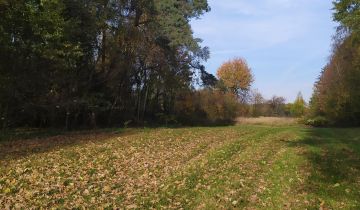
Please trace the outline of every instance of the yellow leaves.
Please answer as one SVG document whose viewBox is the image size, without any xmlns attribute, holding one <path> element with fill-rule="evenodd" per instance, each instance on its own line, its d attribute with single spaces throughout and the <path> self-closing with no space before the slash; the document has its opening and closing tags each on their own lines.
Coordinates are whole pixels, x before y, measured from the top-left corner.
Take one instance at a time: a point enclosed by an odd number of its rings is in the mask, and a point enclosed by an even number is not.
<svg viewBox="0 0 360 210">
<path fill-rule="evenodd" d="M 234 59 L 226 62 L 219 68 L 217 72 L 217 76 L 223 81 L 225 86 L 231 89 L 237 90 L 242 89 L 242 90 L 247 89 L 248 89 L 253 81 L 253 77 L 251 71 L 251 70 L 248 66 L 247 62 L 244 59 L 240 58 L 236 58 Z"/>
<path fill-rule="evenodd" d="M 104 186 L 103 190 L 105 191 L 103 192 L 110 192 L 111 191 L 111 187 L 109 186 Z"/>
<path fill-rule="evenodd" d="M 33 192 L 31 191 L 25 191 L 24 195 L 25 193 L 25 198 L 28 199 L 32 198 L 33 194 Z"/>
<path fill-rule="evenodd" d="M 84 195 L 87 196 L 90 194 L 89 190 L 87 189 L 86 188 L 83 192 Z"/>
<path fill-rule="evenodd" d="M 129 205 L 125 208 L 128 209 L 136 209 L 139 207 L 135 204 L 130 204 L 132 205 Z"/>
<path fill-rule="evenodd" d="M 13 186 L 14 185 L 16 184 L 16 179 L 10 179 L 12 180 L 7 180 L 6 183 L 8 183 L 8 184 Z"/>
<path fill-rule="evenodd" d="M 2 191 L 6 194 L 11 193 L 11 189 L 10 188 L 6 188 Z"/>
</svg>

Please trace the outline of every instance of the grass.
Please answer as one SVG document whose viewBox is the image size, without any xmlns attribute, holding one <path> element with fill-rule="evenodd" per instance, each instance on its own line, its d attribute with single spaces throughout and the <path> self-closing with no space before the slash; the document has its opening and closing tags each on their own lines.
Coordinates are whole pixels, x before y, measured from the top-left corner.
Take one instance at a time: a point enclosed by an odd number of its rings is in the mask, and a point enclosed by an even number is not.
<svg viewBox="0 0 360 210">
<path fill-rule="evenodd" d="M 298 209 L 360 209 L 360 129 L 322 129 L 304 128 L 297 125 L 243 125 L 223 127 L 203 127 L 168 129 L 169 128 L 112 130 L 88 133 L 73 133 L 41 138 L 12 141 L 4 141 L 0 143 L 0 208 L 67 208 L 86 207 L 90 208 L 163 209 Z"/>
<path fill-rule="evenodd" d="M 56 135 L 60 135 L 60 134 L 64 133 L 64 131 L 58 130 L 47 130 L 43 129 L 25 128 L 18 128 L 20 129 L 7 130 L 1 129 L 0 132 L 0 142 L 3 141 L 11 141 L 19 139 L 25 140 L 23 139 L 40 138 L 44 138 Z"/>
<path fill-rule="evenodd" d="M 250 125 L 248 124 L 255 125 L 263 125 L 282 126 L 287 126 L 296 125 L 297 123 L 297 119 L 293 118 L 283 117 L 265 117 L 249 118 L 241 117 L 236 119 L 237 124 L 241 124 Z"/>
</svg>

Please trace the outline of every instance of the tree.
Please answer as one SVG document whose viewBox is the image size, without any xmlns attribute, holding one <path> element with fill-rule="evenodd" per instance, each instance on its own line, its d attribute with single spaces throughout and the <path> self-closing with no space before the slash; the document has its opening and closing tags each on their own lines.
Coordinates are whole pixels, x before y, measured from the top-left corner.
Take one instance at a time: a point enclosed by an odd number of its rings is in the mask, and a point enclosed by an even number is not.
<svg viewBox="0 0 360 210">
<path fill-rule="evenodd" d="M 264 109 L 265 101 L 264 97 L 261 94 L 258 90 L 253 90 L 251 93 L 251 108 L 252 106 L 251 114 L 253 117 L 257 117 L 265 115 Z"/>
<path fill-rule="evenodd" d="M 202 86 L 208 88 L 212 88 L 216 87 L 216 86 L 218 83 L 218 79 L 213 75 L 205 71 L 205 68 L 202 66 L 200 69 L 200 77 L 202 82 Z"/>
<path fill-rule="evenodd" d="M 350 30 L 358 33 L 360 29 L 360 1 L 356 0 L 336 0 L 334 1 L 333 2 L 335 11 L 334 16 L 334 20 L 339 22 L 345 27 L 349 28 Z"/>
<path fill-rule="evenodd" d="M 268 103 L 270 110 L 269 109 L 270 115 L 271 116 L 284 116 L 285 114 L 285 98 L 276 96 L 274 96 L 266 103 Z"/>
<path fill-rule="evenodd" d="M 359 57 L 360 53 L 359 48 L 360 45 L 355 43 L 352 36 L 350 36 L 339 44 L 335 46 L 333 54 L 330 59 L 329 63 L 325 67 L 321 73 L 319 79 L 315 85 L 313 96 L 310 104 L 311 106 L 312 115 L 321 115 L 326 117 L 331 121 L 343 124 L 356 124 L 360 122 L 360 69 L 358 63 L 360 63 Z"/>
<path fill-rule="evenodd" d="M 360 2 L 351 0 L 338 0 L 334 2 L 334 19 L 341 24 L 334 39 L 333 50 L 328 63 L 323 69 L 314 87 L 314 92 L 310 102 L 310 114 L 314 117 L 319 116 L 324 117 L 330 121 L 339 124 L 349 124 L 356 125 L 360 124 L 360 61 L 359 57 L 360 53 L 360 41 L 359 26 Z"/>
<path fill-rule="evenodd" d="M 82 55 L 78 43 L 72 43 L 69 39 L 66 33 L 66 28 L 70 27 L 71 22 L 67 22 L 63 14 L 65 6 L 63 2 L 55 0 L 51 1 L 12 1 L 6 0 L 0 6 L 1 15 L 0 26 L 0 80 L 3 85 L 0 89 L 0 95 L 1 99 L 0 112 L 6 120 L 8 125 L 15 125 L 20 121 L 39 126 L 46 124 L 45 112 L 50 111 L 48 106 L 62 94 L 56 91 L 61 89 L 59 84 L 66 84 L 68 80 L 63 76 L 72 74 L 71 70 L 75 64 L 77 59 Z M 61 87 L 71 87 L 68 84 Z"/>
<path fill-rule="evenodd" d="M 247 63 L 244 59 L 240 58 L 237 58 L 230 60 L 221 65 L 221 66 L 217 71 L 217 75 L 226 88 L 232 92 L 236 95 L 240 97 L 242 101 L 246 101 L 246 97 L 251 85 L 253 81 L 253 77 L 250 69 Z"/>
<path fill-rule="evenodd" d="M 179 121 L 184 123 L 193 125 L 199 123 L 203 124 L 226 123 L 233 123 L 234 119 L 238 116 L 239 106 L 240 105 L 235 95 L 229 92 L 224 92 L 218 89 L 214 89 L 204 88 L 206 89 L 195 90 L 190 92 L 188 91 L 178 95 L 180 100 L 177 100 L 175 108 L 177 117 Z"/>
<path fill-rule="evenodd" d="M 177 94 L 185 90 L 192 90 L 199 71 L 206 84 L 212 87 L 217 81 L 203 69 L 201 63 L 209 57 L 209 48 L 200 46 L 201 40 L 194 37 L 191 29 L 190 20 L 199 17 L 210 9 L 206 0 L 183 1 L 171 0 L 150 1 L 146 0 L 43 0 L 39 1 L 29 0 L 0 0 L 0 118 L 4 127 L 13 126 L 63 126 L 69 129 L 81 126 L 90 126 L 120 124 L 129 120 L 139 122 L 155 119 L 158 113 L 173 115 Z"/>
<path fill-rule="evenodd" d="M 301 92 L 299 92 L 293 104 L 291 104 L 290 108 L 290 112 L 291 116 L 298 117 L 300 117 L 304 115 L 306 111 L 306 103 L 302 96 Z"/>
</svg>

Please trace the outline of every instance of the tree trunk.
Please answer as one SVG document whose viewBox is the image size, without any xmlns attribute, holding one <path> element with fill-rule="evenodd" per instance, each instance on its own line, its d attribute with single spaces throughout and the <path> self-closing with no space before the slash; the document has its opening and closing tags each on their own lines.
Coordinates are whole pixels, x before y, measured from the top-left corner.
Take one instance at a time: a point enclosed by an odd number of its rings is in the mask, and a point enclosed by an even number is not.
<svg viewBox="0 0 360 210">
<path fill-rule="evenodd" d="M 96 115 L 94 111 L 92 111 L 90 115 L 90 127 L 91 125 L 92 129 L 96 129 L 97 126 L 96 121 Z"/>
<path fill-rule="evenodd" d="M 5 107 L 3 114 L 2 112 L 2 116 L 0 116 L 1 118 L 2 124 L 2 128 L 4 131 L 7 127 L 7 122 L 8 118 L 7 120 L 8 110 L 8 105 L 6 105 L 6 109 Z"/>
<path fill-rule="evenodd" d="M 110 110 L 108 120 L 108 125 L 109 127 L 112 123 L 112 119 L 113 111 L 116 105 L 117 105 L 118 97 L 119 96 L 116 96 L 114 102 L 111 107 Z"/>
<path fill-rule="evenodd" d="M 138 91 L 137 107 L 137 121 L 140 122 L 140 116 L 141 102 L 141 91 L 139 83 L 137 89 L 138 89 L 137 93 Z"/>
<path fill-rule="evenodd" d="M 66 111 L 65 129 L 68 130 L 70 130 L 69 122 L 70 120 L 70 112 L 68 108 Z"/>
<path fill-rule="evenodd" d="M 144 119 L 146 111 L 147 101 L 149 88 L 147 84 L 146 87 L 146 88 L 144 100 L 143 109 L 142 118 Z"/>
<path fill-rule="evenodd" d="M 107 41 L 106 33 L 106 29 L 104 26 L 102 33 L 102 48 L 101 52 L 102 56 L 101 61 L 101 66 L 102 72 L 105 72 L 106 68 L 105 64 L 106 60 L 106 39 Z"/>
<path fill-rule="evenodd" d="M 106 51 L 107 53 L 106 47 L 107 37 L 106 33 L 107 29 L 107 22 L 106 24 L 107 18 L 107 10 L 108 0 L 105 0 L 103 6 L 103 21 L 102 19 L 104 26 L 103 24 L 102 33 L 102 41 L 101 58 L 101 68 L 103 72 L 106 70 L 105 64 L 106 62 Z"/>
</svg>

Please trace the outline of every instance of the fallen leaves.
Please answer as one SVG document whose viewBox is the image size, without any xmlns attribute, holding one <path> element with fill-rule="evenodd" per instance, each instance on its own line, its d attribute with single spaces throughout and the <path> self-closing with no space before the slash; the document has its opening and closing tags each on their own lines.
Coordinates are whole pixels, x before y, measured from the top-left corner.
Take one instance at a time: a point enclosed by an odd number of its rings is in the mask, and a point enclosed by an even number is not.
<svg viewBox="0 0 360 210">
<path fill-rule="evenodd" d="M 111 191 L 111 187 L 109 186 L 105 186 L 103 189 L 104 192 L 110 192 Z"/>
<path fill-rule="evenodd" d="M 0 182 L 1 193 L 6 194 L 6 199 L 11 203 L 21 203 L 26 207 L 41 207 L 45 208 L 49 205 L 55 206 L 70 207 L 79 205 L 94 206 L 98 204 L 114 203 L 114 197 L 121 197 L 121 202 L 116 206 L 135 207 L 133 203 L 136 198 L 159 191 L 159 187 L 163 181 L 194 159 L 203 152 L 207 152 L 207 147 L 215 143 L 219 144 L 223 143 L 217 141 L 222 134 L 213 135 L 213 130 L 203 130 L 194 133 L 192 129 L 185 129 L 180 133 L 170 129 L 161 129 L 148 132 L 140 132 L 113 138 L 111 135 L 98 134 L 94 136 L 81 135 L 52 137 L 46 140 L 57 146 L 41 142 L 37 139 L 30 144 L 31 140 L 16 149 L 22 153 L 18 156 L 5 152 L 8 158 L 1 160 L 0 171 L 8 171 L 0 175 L 1 180 L 5 179 L 4 183 Z M 20 186 L 19 190 L 9 186 Z M 3 196 L 0 200 L 0 208 L 3 202 Z M 36 147 L 38 153 L 32 153 Z M 226 135 L 234 135 L 233 131 Z M 78 143 L 70 143 L 71 140 Z M 22 184 L 17 185 L 16 181 Z"/>
<path fill-rule="evenodd" d="M 126 209 L 135 209 L 139 207 L 135 204 L 131 204 L 131 205 L 126 206 Z"/>
<path fill-rule="evenodd" d="M 232 203 L 233 206 L 236 206 L 238 203 L 239 202 L 234 200 Z"/>
<path fill-rule="evenodd" d="M 90 195 L 90 193 L 88 189 L 85 189 L 83 192 L 84 195 L 86 196 Z"/>
<path fill-rule="evenodd" d="M 146 208 L 163 209 L 186 209 L 198 207 L 204 209 L 212 207 L 216 209 L 248 208 L 250 209 L 274 207 L 274 197 L 278 196 L 284 198 L 295 192 L 292 200 L 280 200 L 282 208 L 288 209 L 301 206 L 319 205 L 316 200 L 312 201 L 303 189 L 291 189 L 299 184 L 305 185 L 310 172 L 306 170 L 300 173 L 290 162 L 294 157 L 288 155 L 290 150 L 281 139 L 295 135 L 291 130 L 261 127 L 222 127 L 218 128 L 195 128 L 138 130 L 127 135 L 116 136 L 103 134 L 92 135 L 78 135 L 74 137 L 59 136 L 48 139 L 57 142 L 57 147 L 43 148 L 37 139 L 34 144 L 24 143 L 31 148 L 38 148 L 36 154 L 20 145 L 18 151 L 23 151 L 16 155 L 6 152 L 6 158 L 0 159 L 0 208 L 4 209 L 17 207 L 26 209 L 55 207 L 62 209 L 77 207 L 90 208 L 102 207 L 126 209 L 142 209 Z M 341 182 L 327 187 L 335 190 L 339 190 L 351 196 L 355 190 Z M 77 138 L 81 139 L 72 144 L 68 142 Z M 278 182 L 270 182 L 273 175 Z M 70 138 L 63 140 L 68 143 L 60 143 L 62 138 Z M 15 151 L 13 146 L 9 151 Z"/>
<path fill-rule="evenodd" d="M 251 195 L 249 199 L 249 202 L 253 203 L 257 203 L 258 199 L 258 197 L 255 193 L 254 195 Z"/>
<path fill-rule="evenodd" d="M 3 191 L 4 194 L 7 194 L 11 192 L 11 189 L 9 188 L 5 188 Z"/>
</svg>

